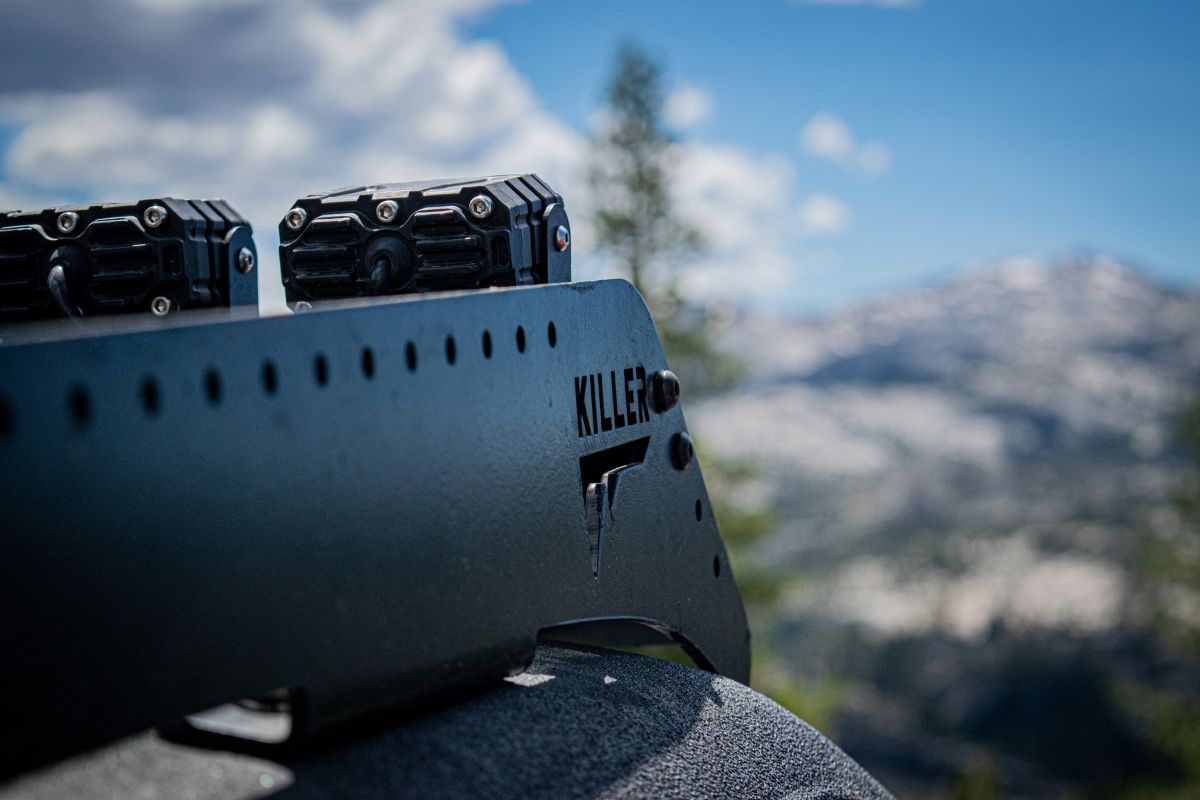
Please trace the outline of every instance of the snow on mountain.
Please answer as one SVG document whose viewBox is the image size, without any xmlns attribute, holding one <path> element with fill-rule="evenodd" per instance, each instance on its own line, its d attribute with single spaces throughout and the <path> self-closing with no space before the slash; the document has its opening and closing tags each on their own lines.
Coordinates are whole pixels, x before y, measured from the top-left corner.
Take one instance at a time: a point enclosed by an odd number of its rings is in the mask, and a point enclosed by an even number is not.
<svg viewBox="0 0 1200 800">
<path fill-rule="evenodd" d="M 790 565 L 810 577 L 788 600 L 794 613 L 831 615 L 887 630 L 937 627 L 964 635 L 981 635 L 994 620 L 1092 630 L 1116 619 L 1122 582 L 1119 562 L 1128 555 L 1133 531 L 1167 515 L 1181 460 L 1174 430 L 1179 413 L 1200 395 L 1200 294 L 1164 288 L 1109 258 L 1091 258 L 1055 264 L 1018 259 L 968 273 L 957 280 L 814 321 L 744 315 L 730 324 L 727 347 L 745 361 L 749 378 L 735 393 L 691 404 L 687 410 L 698 441 L 720 453 L 756 460 L 763 468 L 758 492 L 774 500 L 780 523 L 759 554 L 762 559 Z"/>
</svg>

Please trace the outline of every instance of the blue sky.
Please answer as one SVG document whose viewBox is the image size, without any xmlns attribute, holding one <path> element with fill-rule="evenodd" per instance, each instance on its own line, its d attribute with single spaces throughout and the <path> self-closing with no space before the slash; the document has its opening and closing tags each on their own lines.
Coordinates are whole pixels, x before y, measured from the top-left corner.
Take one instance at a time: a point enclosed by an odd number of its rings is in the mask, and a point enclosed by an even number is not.
<svg viewBox="0 0 1200 800">
<path fill-rule="evenodd" d="M 340 186 L 472 173 L 537 171 L 565 194 L 575 230 L 577 276 L 605 276 L 610 265 L 594 255 L 588 220 L 594 206 L 586 181 L 587 142 L 616 45 L 624 38 L 642 42 L 666 67 L 681 144 L 675 178 L 682 211 L 709 235 L 709 254 L 682 267 L 694 296 L 802 313 L 829 310 L 1012 256 L 1052 259 L 1080 252 L 1108 253 L 1167 282 L 1195 287 L 1200 276 L 1200 3 L 1001 0 L 791 0 L 713 5 L 681 2 L 525 3 L 496 0 L 298 0 L 265 3 L 251 0 L 62 0 L 51 15 L 39 0 L 6 0 L 0 10 L 6 45 L 0 54 L 0 207 L 34 207 L 161 195 L 224 196 L 253 221 L 261 254 L 260 291 L 268 304 L 282 302 L 273 262 L 276 224 L 296 196 Z"/>
<path fill-rule="evenodd" d="M 1004 0 L 929 0 L 913 8 L 774 2 L 741 3 L 719 10 L 679 2 L 575 4 L 567 14 L 550 2 L 497 7 L 470 27 L 471 35 L 497 38 L 549 107 L 581 129 L 598 101 L 614 42 L 627 37 L 642 42 L 667 65 L 673 82 L 701 86 L 713 95 L 713 117 L 689 136 L 788 154 L 794 161 L 798 190 L 829 192 L 844 199 L 855 220 L 845 234 L 821 243 L 837 266 L 805 290 L 818 305 L 945 273 L 964 263 L 1016 253 L 1049 256 L 1076 250 L 1100 250 L 1120 256 L 1171 282 L 1195 285 L 1200 268 L 1200 3 Z M 870 179 L 804 154 L 796 141 L 805 121 L 820 110 L 832 110 L 858 134 L 885 142 L 894 157 L 887 173 Z"/>
</svg>

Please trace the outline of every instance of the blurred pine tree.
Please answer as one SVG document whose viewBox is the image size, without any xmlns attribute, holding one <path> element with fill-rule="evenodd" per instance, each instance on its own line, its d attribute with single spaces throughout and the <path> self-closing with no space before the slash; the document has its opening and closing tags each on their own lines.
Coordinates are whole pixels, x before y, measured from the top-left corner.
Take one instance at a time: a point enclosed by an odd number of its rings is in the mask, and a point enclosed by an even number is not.
<svg viewBox="0 0 1200 800">
<path fill-rule="evenodd" d="M 638 289 L 651 309 L 672 369 L 680 376 L 688 398 L 731 389 L 743 374 L 739 364 L 718 348 L 713 336 L 713 316 L 703 303 L 687 298 L 679 289 L 679 266 L 704 251 L 704 235 L 678 214 L 671 192 L 672 175 L 677 165 L 677 143 L 663 123 L 664 92 L 662 67 L 639 45 L 628 43 L 620 45 L 607 91 L 601 129 L 593 139 L 589 177 L 597 208 L 595 219 L 598 249 L 614 257 L 619 271 Z M 751 547 L 775 526 L 775 512 L 768 504 L 739 502 L 740 489 L 759 475 L 754 461 L 726 458 L 703 447 L 698 446 L 717 520 L 745 601 L 755 641 L 755 687 L 828 733 L 844 691 L 839 680 L 808 682 L 800 680 L 769 646 L 783 576 L 752 559 Z M 643 654 L 663 656 L 662 648 L 642 648 Z"/>
<path fill-rule="evenodd" d="M 736 362 L 715 348 L 711 333 L 712 316 L 707 306 L 684 297 L 679 288 L 678 271 L 680 264 L 704 251 L 704 235 L 678 213 L 671 191 L 672 174 L 677 165 L 677 144 L 663 123 L 664 92 L 662 67 L 637 44 L 625 43 L 618 48 L 614 70 L 606 91 L 606 103 L 599 132 L 593 137 L 589 179 L 596 206 L 595 219 L 598 252 L 614 256 L 619 271 L 629 279 L 650 306 L 672 368 L 684 378 L 685 390 L 692 396 L 730 388 L 741 373 Z"/>
<path fill-rule="evenodd" d="M 1179 525 L 1171 531 L 1155 531 L 1141 537 L 1132 577 L 1138 602 L 1148 614 L 1160 647 L 1170 661 L 1176 662 L 1194 677 L 1200 674 L 1200 401 L 1196 401 L 1182 416 L 1178 438 L 1191 457 L 1193 467 L 1182 480 L 1173 499 Z M 1151 744 L 1170 768 L 1133 784 L 1124 796 L 1138 798 L 1200 797 L 1200 687 L 1194 680 L 1171 686 L 1154 685 L 1138 681 L 1124 681 L 1119 690 L 1125 706 L 1146 723 Z"/>
</svg>

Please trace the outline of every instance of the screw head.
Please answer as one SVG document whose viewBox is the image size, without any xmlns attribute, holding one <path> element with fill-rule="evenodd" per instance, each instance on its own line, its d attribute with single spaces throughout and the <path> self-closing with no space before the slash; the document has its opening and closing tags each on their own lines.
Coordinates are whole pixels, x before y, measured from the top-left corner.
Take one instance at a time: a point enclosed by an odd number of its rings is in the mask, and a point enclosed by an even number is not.
<svg viewBox="0 0 1200 800">
<path fill-rule="evenodd" d="M 59 231 L 64 234 L 69 234 L 74 231 L 79 221 L 79 217 L 77 213 L 72 211 L 67 211 L 62 213 L 57 217 L 56 224 Z"/>
<path fill-rule="evenodd" d="M 566 251 L 570 243 L 570 233 L 568 229 L 565 225 L 559 225 L 555 232 L 555 248 L 560 252 Z"/>
<path fill-rule="evenodd" d="M 483 219 L 487 217 L 492 213 L 494 206 L 493 200 L 488 195 L 480 194 L 471 199 L 469 203 L 469 209 L 472 215 L 479 219 Z"/>
<path fill-rule="evenodd" d="M 312 306 L 310 302 L 301 300 L 296 302 L 293 307 L 294 313 L 300 313 L 311 310 Z"/>
<path fill-rule="evenodd" d="M 166 317 L 172 308 L 172 303 L 170 299 L 159 295 L 152 300 L 150 308 L 152 314 L 157 317 Z"/>
<path fill-rule="evenodd" d="M 157 205 L 152 205 L 145 210 L 143 214 L 143 219 L 147 227 L 154 228 L 160 227 L 166 219 L 168 214 L 167 210 L 163 206 Z"/>
<path fill-rule="evenodd" d="M 236 261 L 236 265 L 239 272 L 244 273 L 248 273 L 253 270 L 255 263 L 255 257 L 253 252 L 247 247 L 243 247 L 238 250 Z"/>
<path fill-rule="evenodd" d="M 656 411 L 660 413 L 668 411 L 678 403 L 681 392 L 680 382 L 675 374 L 669 370 L 662 370 L 655 373 L 653 377 L 653 396 Z"/>
<path fill-rule="evenodd" d="M 306 222 L 308 217 L 307 212 L 302 208 L 298 207 L 294 207 L 287 212 L 284 219 L 286 224 L 291 230 L 296 231 L 300 230 Z"/>
<path fill-rule="evenodd" d="M 376 215 L 380 222 L 388 223 L 394 220 L 397 216 L 399 209 L 397 202 L 393 200 L 384 200 L 377 205 L 376 210 Z"/>
<path fill-rule="evenodd" d="M 694 458 L 694 449 L 692 441 L 689 435 L 685 431 L 677 434 L 673 437 L 671 445 L 672 454 L 672 462 L 676 469 L 681 471 L 687 469 Z"/>
</svg>

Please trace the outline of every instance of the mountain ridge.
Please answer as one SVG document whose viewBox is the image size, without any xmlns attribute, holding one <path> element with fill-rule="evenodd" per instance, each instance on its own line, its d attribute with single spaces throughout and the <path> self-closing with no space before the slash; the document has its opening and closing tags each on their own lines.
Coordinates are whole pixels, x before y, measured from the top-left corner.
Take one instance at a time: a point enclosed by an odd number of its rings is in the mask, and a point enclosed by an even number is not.
<svg viewBox="0 0 1200 800">
<path fill-rule="evenodd" d="M 1094 778 L 1094 763 L 1135 763 L 1148 752 L 1130 732 L 1140 724 L 1110 688 L 1134 677 L 1151 685 L 1187 682 L 1188 668 L 1153 653 L 1136 567 L 1145 536 L 1183 530 L 1171 498 L 1186 475 L 1184 451 L 1177 437 L 1179 416 L 1200 397 L 1200 292 L 1162 286 L 1108 258 L 1013 262 L 820 318 L 800 320 L 745 314 L 732 318 L 723 341 L 746 369 L 746 381 L 733 392 L 687 403 L 693 436 L 704 451 L 758 465 L 757 477 L 737 490 L 736 502 L 771 512 L 772 529 L 739 553 L 738 575 L 778 575 L 778 601 L 755 618 L 755 637 L 810 687 L 840 686 L 843 696 L 832 722 L 841 746 L 901 795 L 941 796 L 954 776 L 970 773 L 983 757 L 1002 771 L 1005 790 L 1014 796 L 1059 797 Z"/>
<path fill-rule="evenodd" d="M 1089 597 L 1124 591 L 1123 565 L 1135 533 L 1170 515 L 1170 498 L 1183 462 L 1173 426 L 1187 404 L 1200 397 L 1200 294 L 1161 287 L 1108 259 L 1058 264 L 1014 263 L 819 320 L 788 321 L 743 317 L 732 323 L 728 349 L 746 356 L 749 379 L 735 392 L 694 403 L 688 410 L 698 442 L 723 455 L 759 463 L 760 475 L 744 493 L 772 507 L 779 522 L 754 551 L 761 562 L 785 564 L 799 571 L 825 569 L 826 592 L 804 608 L 894 629 L 909 624 L 884 607 L 874 622 L 862 601 L 864 576 L 897 601 L 914 586 L 935 587 L 925 604 L 911 613 L 936 628 L 932 607 L 971 588 L 958 579 L 971 574 L 976 584 L 1020 593 L 1021 577 L 1049 558 L 1065 570 L 1066 583 L 1092 582 Z M 1051 624 L 1076 617 L 1065 597 L 1037 589 L 1042 605 L 1023 605 L 1022 620 Z M 948 629 L 979 635 L 1018 601 L 997 595 L 967 623 L 947 623 Z"/>
</svg>

